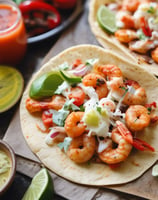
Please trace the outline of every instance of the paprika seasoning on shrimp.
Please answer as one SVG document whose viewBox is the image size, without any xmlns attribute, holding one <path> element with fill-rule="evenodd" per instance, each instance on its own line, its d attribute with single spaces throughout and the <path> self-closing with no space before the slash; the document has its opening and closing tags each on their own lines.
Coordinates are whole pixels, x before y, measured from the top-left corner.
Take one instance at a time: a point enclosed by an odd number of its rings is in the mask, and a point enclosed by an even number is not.
<svg viewBox="0 0 158 200">
<path fill-rule="evenodd" d="M 0 1 L 0 64 L 15 65 L 19 63 L 25 55 L 27 43 L 27 38 L 24 24 L 21 15 L 20 11 L 17 6 L 13 1 L 7 0 L 2 0 L 4 1 Z"/>
</svg>

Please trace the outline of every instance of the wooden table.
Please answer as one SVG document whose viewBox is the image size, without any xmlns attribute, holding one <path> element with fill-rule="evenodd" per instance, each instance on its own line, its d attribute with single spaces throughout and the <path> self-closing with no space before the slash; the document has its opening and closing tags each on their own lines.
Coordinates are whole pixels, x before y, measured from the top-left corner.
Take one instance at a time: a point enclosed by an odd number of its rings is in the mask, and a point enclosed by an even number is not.
<svg viewBox="0 0 158 200">
<path fill-rule="evenodd" d="M 23 75 L 25 82 L 25 86 L 31 77 L 33 73 L 39 69 L 41 65 L 45 62 L 51 57 L 57 54 L 67 48 L 74 45 L 81 44 L 94 44 L 99 45 L 95 38 L 91 32 L 88 22 L 88 1 L 85 6 L 84 14 L 64 32 L 54 37 L 36 44 L 29 46 L 28 47 L 27 53 L 22 63 L 17 67 Z M 17 172 L 15 179 L 11 187 L 3 197 L 0 197 L 0 199 L 5 200 L 11 199 L 14 200 L 20 200 L 32 179 L 22 174 Z M 13 108 L 6 112 L 0 115 L 0 138 L 2 138 L 6 132 L 14 118 L 14 114 L 17 109 L 19 105 L 19 101 Z M 144 200 L 144 198 L 138 197 L 131 195 L 115 191 L 109 190 L 110 195 L 114 193 L 113 199 L 121 199 L 140 200 Z M 93 199 L 105 199 L 101 194 L 101 189 L 99 194 L 103 197 L 101 198 L 96 194 Z M 53 200 L 65 200 L 57 194 Z M 9 134 L 11 134 L 11 130 L 9 130 Z M 108 193 L 108 189 L 107 192 Z"/>
</svg>

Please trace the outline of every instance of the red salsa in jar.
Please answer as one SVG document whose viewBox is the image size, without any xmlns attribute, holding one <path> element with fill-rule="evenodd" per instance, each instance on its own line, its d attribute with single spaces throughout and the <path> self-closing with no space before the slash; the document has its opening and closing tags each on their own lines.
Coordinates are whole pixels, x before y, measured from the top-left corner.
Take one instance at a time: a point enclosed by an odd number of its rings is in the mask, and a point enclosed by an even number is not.
<svg viewBox="0 0 158 200">
<path fill-rule="evenodd" d="M 0 2 L 0 64 L 15 65 L 19 63 L 25 55 L 27 43 L 27 38 L 25 28 L 21 14 L 18 8 L 14 2 L 7 0 Z"/>
</svg>

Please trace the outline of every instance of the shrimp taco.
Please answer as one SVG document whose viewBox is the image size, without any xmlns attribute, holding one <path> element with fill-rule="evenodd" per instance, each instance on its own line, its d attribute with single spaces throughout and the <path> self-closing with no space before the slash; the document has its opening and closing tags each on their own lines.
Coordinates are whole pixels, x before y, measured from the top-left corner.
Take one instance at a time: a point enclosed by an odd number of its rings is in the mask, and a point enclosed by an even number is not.
<svg viewBox="0 0 158 200">
<path fill-rule="evenodd" d="M 90 0 L 89 21 L 91 29 L 97 39 L 103 47 L 111 49 L 115 51 L 115 52 L 133 62 L 140 64 L 150 72 L 158 76 L 158 41 L 157 37 L 158 33 L 158 14 L 157 10 L 158 6 L 158 2 L 155 0 L 132 0 L 134 1 L 126 0 L 118 0 L 114 1 L 108 0 Z"/>
<path fill-rule="evenodd" d="M 33 78 L 30 82 L 23 95 L 20 106 L 20 117 L 22 130 L 25 140 L 32 151 L 44 165 L 58 175 L 73 182 L 86 185 L 101 186 L 127 183 L 139 177 L 156 162 L 158 157 L 157 153 L 158 145 L 158 128 L 156 125 L 157 120 L 158 82 L 155 77 L 144 69 L 134 64 L 129 63 L 110 51 L 93 45 L 79 45 L 68 49 L 62 52 L 48 61 Z M 54 75 L 47 80 L 50 73 Z M 47 81 L 51 84 L 43 86 Z M 51 89 L 52 84 L 56 84 L 59 83 Z"/>
</svg>

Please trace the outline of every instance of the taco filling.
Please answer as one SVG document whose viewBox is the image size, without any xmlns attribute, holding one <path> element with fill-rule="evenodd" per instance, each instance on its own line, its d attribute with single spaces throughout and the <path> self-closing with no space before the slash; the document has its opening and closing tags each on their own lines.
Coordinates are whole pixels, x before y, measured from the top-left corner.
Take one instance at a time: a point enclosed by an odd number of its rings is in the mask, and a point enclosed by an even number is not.
<svg viewBox="0 0 158 200">
<path fill-rule="evenodd" d="M 158 2 L 156 1 L 152 1 L 146 0 L 142 1 L 138 0 L 131 1 L 127 0 L 123 0 L 121 4 L 120 3 L 116 3 L 107 5 L 108 8 L 113 12 L 115 12 L 116 16 L 115 21 L 117 28 L 117 29 L 114 34 L 118 41 L 122 43 L 127 45 L 130 50 L 138 53 L 144 55 L 149 55 L 157 64 L 158 62 Z M 148 62 L 153 62 L 150 60 L 148 60 Z"/>
<path fill-rule="evenodd" d="M 65 152 L 70 159 L 77 163 L 83 163 L 94 159 L 98 162 L 104 162 L 108 164 L 116 164 L 125 161 L 131 152 L 133 148 L 143 151 L 155 151 L 153 147 L 146 142 L 139 139 L 139 132 L 142 131 L 152 123 L 157 121 L 157 116 L 152 115 L 157 106 L 155 101 L 147 104 L 147 95 L 145 89 L 139 85 L 139 83 L 133 80 L 128 79 L 124 77 L 119 67 L 111 63 L 103 65 L 99 64 L 99 60 L 96 58 L 93 59 L 87 60 L 86 63 L 79 59 L 75 60 L 73 64 L 63 72 L 72 77 L 77 75 L 81 81 L 80 83 L 69 83 L 68 79 L 64 80 L 55 91 L 53 96 L 42 98 L 42 100 L 34 100 L 29 97 L 26 101 L 26 108 L 30 113 L 37 112 L 41 112 L 43 123 L 47 134 L 45 140 L 46 144 L 51 145 L 56 145 L 57 142 L 60 149 L 65 151 Z"/>
<path fill-rule="evenodd" d="M 62 80 L 54 92 L 45 96 L 37 99 L 29 96 L 32 86 L 43 74 L 50 73 L 50 69 L 43 73 L 36 79 L 32 82 L 28 89 L 22 104 L 21 115 L 21 119 L 26 115 L 30 119 L 34 132 L 30 130 L 26 130 L 27 122 L 26 118 L 21 122 L 26 139 L 35 153 L 39 154 L 46 151 L 48 156 L 41 158 L 44 163 L 47 157 L 57 162 L 64 162 L 63 166 L 67 165 L 63 170 L 68 168 L 77 169 L 81 169 L 77 173 L 81 170 L 86 171 L 88 167 L 83 167 L 84 165 L 93 166 L 98 170 L 102 167 L 106 166 L 105 171 L 113 175 L 111 169 L 115 168 L 119 175 L 120 169 L 129 164 L 134 165 L 137 169 L 142 160 L 136 164 L 134 157 L 140 154 L 147 155 L 152 157 L 155 153 L 155 145 L 152 141 L 155 136 L 151 130 L 150 137 L 147 133 L 150 128 L 156 127 L 158 118 L 155 112 L 157 108 L 156 100 L 151 102 L 152 98 L 148 97 L 148 91 L 136 80 L 127 77 L 119 66 L 121 63 L 115 61 L 115 55 L 111 54 L 108 56 L 113 56 L 114 60 L 103 62 L 102 58 L 96 55 L 105 51 L 99 53 L 100 48 L 96 47 L 87 46 L 82 49 L 90 50 L 90 54 L 85 58 L 76 54 L 68 63 L 66 57 L 62 63 L 56 66 L 51 71 L 57 70 L 61 75 Z M 33 144 L 36 137 L 40 144 L 35 145 Z M 122 182 L 114 178 L 114 183 Z M 93 177 L 96 173 L 94 169 L 89 171 L 94 173 Z M 56 170 L 54 165 L 51 165 L 51 169 Z M 79 46 L 79 51 L 83 48 Z M 131 156 L 132 160 L 128 161 Z M 106 182 L 110 183 L 110 179 Z M 47 89 L 45 84 L 45 90 Z"/>
</svg>

